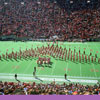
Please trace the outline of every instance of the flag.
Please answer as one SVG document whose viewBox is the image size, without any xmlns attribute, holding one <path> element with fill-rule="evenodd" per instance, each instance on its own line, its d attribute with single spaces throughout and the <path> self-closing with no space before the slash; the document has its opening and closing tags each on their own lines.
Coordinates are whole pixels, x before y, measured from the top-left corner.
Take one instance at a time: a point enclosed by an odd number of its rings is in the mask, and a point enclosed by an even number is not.
<svg viewBox="0 0 100 100">
<path fill-rule="evenodd" d="M 98 51 L 95 52 L 98 53 Z"/>
<path fill-rule="evenodd" d="M 92 51 L 92 49 L 89 50 Z"/>
</svg>

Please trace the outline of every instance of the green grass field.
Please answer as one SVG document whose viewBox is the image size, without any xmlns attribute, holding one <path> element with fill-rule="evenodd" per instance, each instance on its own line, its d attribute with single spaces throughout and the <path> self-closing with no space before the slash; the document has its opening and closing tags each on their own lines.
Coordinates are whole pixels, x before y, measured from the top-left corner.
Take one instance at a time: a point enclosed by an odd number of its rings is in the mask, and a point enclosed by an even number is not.
<svg viewBox="0 0 100 100">
<path fill-rule="evenodd" d="M 83 63 L 78 62 L 74 62 L 69 60 L 64 61 L 64 60 L 55 59 L 52 57 L 50 57 L 52 62 L 52 63 L 51 67 L 45 66 L 45 64 L 42 68 L 42 66 L 38 66 L 36 62 L 37 60 L 37 58 L 30 59 L 24 60 L 26 59 L 19 60 L 17 61 L 13 59 L 14 60 L 4 60 L 0 61 L 0 80 L 3 81 L 13 81 L 15 82 L 14 74 L 17 73 L 18 75 L 18 79 L 23 82 L 32 82 L 34 81 L 38 83 L 43 81 L 43 83 L 47 83 L 51 82 L 55 80 L 57 84 L 58 82 L 59 84 L 64 82 L 69 83 L 71 82 L 74 83 L 91 84 L 95 84 L 100 81 L 100 64 L 96 63 L 89 62 L 87 63 L 81 62 Z M 96 53 L 98 50 L 98 54 L 97 55 L 99 59 L 100 57 L 100 42 L 87 42 L 83 43 L 79 42 L 58 42 L 58 45 L 63 47 L 64 48 L 66 47 L 67 49 L 71 48 L 71 49 L 73 52 L 75 47 L 77 52 L 78 52 L 80 47 L 81 53 L 83 53 L 84 49 L 85 47 L 86 49 L 86 54 L 90 54 L 90 49 L 92 49 L 92 53 L 94 57 Z M 8 42 L 4 41 L 6 42 L 0 42 L 0 54 L 5 53 L 8 48 L 8 52 L 12 52 L 12 48 L 14 48 L 13 52 L 14 51 L 19 51 L 19 50 L 21 46 L 22 50 L 29 49 L 33 46 L 33 48 L 40 47 L 44 45 L 45 46 L 47 46 L 47 42 L 10 42 L 12 41 Z M 36 76 L 38 77 L 37 79 L 33 77 L 33 71 L 35 66 L 37 67 Z M 64 75 L 66 72 L 68 76 L 68 80 L 66 80 L 64 79 Z M 52 42 L 48 42 L 51 44 L 52 44 Z"/>
</svg>

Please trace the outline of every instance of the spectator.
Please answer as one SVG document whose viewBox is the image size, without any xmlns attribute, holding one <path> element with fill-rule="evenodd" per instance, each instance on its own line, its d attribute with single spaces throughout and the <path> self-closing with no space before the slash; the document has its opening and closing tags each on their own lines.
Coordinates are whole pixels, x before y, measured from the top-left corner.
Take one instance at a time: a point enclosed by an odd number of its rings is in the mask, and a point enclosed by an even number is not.
<svg viewBox="0 0 100 100">
<path fill-rule="evenodd" d="M 61 37 L 60 40 L 72 39 L 74 38 L 85 39 L 94 38 L 98 38 L 100 30 L 100 12 L 99 8 L 97 9 L 91 9 L 81 10 L 81 5 L 79 6 L 80 10 L 71 12 L 69 16 L 67 12 L 68 11 L 66 11 L 59 7 L 56 1 L 54 0 L 23 0 L 23 2 L 22 2 L 19 0 L 14 1 L 10 0 L 7 1 L 9 2 L 5 2 L 4 0 L 1 0 L 0 3 L 0 29 L 1 35 L 11 35 L 13 34 L 19 37 L 25 37 L 25 36 L 37 39 L 45 37 L 45 38 L 49 38 L 56 35 L 59 37 Z"/>
<path fill-rule="evenodd" d="M 15 94 L 20 95 L 55 95 L 53 94 L 59 95 L 57 94 L 63 95 L 61 94 L 66 95 L 99 95 L 100 90 L 100 86 L 99 84 L 97 85 L 82 85 L 78 83 L 74 84 L 75 83 L 65 84 L 67 83 L 61 84 L 56 84 L 55 82 L 48 84 L 41 84 L 43 83 L 36 84 L 35 82 L 31 83 L 21 83 L 21 85 L 18 81 L 18 83 L 10 82 L 0 82 L 0 94 L 3 95 L 17 95 Z"/>
</svg>

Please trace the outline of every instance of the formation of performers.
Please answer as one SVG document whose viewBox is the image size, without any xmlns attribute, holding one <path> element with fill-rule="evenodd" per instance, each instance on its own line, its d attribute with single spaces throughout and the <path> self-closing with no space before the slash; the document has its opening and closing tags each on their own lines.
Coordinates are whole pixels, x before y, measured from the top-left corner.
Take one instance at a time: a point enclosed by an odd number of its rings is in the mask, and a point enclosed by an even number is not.
<svg viewBox="0 0 100 100">
<path fill-rule="evenodd" d="M 37 59 L 37 64 L 41 64 L 39 65 L 44 64 L 50 64 L 50 58 L 43 57 L 39 57 L 38 61 Z"/>
<path fill-rule="evenodd" d="M 49 45 L 45 46 L 38 47 L 34 49 L 33 48 L 24 50 L 19 49 L 19 51 L 14 52 L 13 49 L 11 53 L 8 53 L 6 50 L 6 54 L 1 54 L 0 56 L 0 60 L 4 59 L 8 60 L 6 59 L 16 59 L 14 60 L 21 59 L 19 60 L 28 58 L 32 57 L 30 58 L 38 58 L 40 62 L 41 60 L 40 56 L 44 56 L 48 55 L 53 57 L 57 59 L 66 60 L 64 61 L 68 60 L 72 61 L 76 61 L 78 62 L 79 60 L 80 64 L 82 62 L 88 63 L 86 62 L 92 62 L 92 63 L 96 62 L 100 63 L 100 58 L 97 57 L 97 55 L 96 53 L 94 57 L 90 51 L 90 54 L 89 55 L 85 54 L 85 49 L 83 53 L 80 52 L 80 49 L 77 53 L 75 47 L 73 52 L 71 49 L 72 48 L 67 49 L 60 46 L 60 48 L 58 45 L 54 45 L 54 44 L 51 45 L 47 44 Z M 48 61 L 49 63 L 50 59 L 49 57 L 48 60 L 47 59 L 45 60 L 44 61 Z M 42 60 L 43 61 L 43 57 Z"/>
</svg>

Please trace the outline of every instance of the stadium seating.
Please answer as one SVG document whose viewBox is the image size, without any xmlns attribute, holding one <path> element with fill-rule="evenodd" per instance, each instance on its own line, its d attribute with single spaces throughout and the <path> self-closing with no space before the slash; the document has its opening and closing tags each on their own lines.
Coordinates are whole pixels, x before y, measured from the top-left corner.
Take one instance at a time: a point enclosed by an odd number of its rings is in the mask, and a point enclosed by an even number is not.
<svg viewBox="0 0 100 100">
<path fill-rule="evenodd" d="M 65 9 L 61 8 L 55 0 L 23 0 L 23 2 L 20 0 L 17 1 L 9 0 L 6 2 L 3 0 L 1 0 L 0 3 L 0 35 L 15 35 L 19 37 L 25 37 L 25 36 L 37 39 L 40 38 L 44 37 L 48 39 L 49 38 L 56 35 L 56 36 L 60 37 L 60 40 L 72 39 L 74 38 L 81 39 L 94 38 L 98 38 L 100 30 L 100 10 L 99 8 L 95 9 L 86 9 L 75 11 L 71 12 L 69 16 L 68 12 Z M 64 7 L 66 8 L 65 5 Z M 81 9 L 81 7 L 79 8 Z"/>
<path fill-rule="evenodd" d="M 90 85 L 82 85 L 78 83 L 76 84 L 72 84 L 72 83 L 68 85 L 68 84 L 65 83 L 61 84 L 57 84 L 54 82 L 53 82 L 49 84 L 45 84 L 41 83 L 37 84 L 35 82 L 31 83 L 23 83 L 17 82 L 19 83 L 9 82 L 0 82 L 0 95 L 99 95 L 100 93 L 100 85 L 88 86 Z"/>
</svg>

